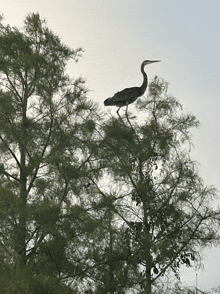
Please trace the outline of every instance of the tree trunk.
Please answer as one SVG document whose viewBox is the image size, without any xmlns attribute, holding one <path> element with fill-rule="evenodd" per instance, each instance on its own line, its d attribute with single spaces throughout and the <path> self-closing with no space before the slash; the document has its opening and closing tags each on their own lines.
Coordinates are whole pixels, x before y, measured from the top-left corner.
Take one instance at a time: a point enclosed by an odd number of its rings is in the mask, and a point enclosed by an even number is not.
<svg viewBox="0 0 220 294">
<path fill-rule="evenodd" d="M 22 129 L 22 136 L 20 139 L 19 145 L 20 153 L 20 181 L 19 210 L 19 214 L 18 235 L 18 252 L 20 256 L 19 261 L 20 261 L 20 265 L 23 266 L 26 264 L 26 217 L 27 195 L 27 184 L 26 163 L 26 152 L 25 148 L 26 140 L 25 141 L 26 135 L 26 115 L 27 103 L 27 99 L 24 99 L 23 111 L 21 127 Z"/>
<path fill-rule="evenodd" d="M 143 250 L 144 251 L 145 267 L 145 274 L 144 293 L 147 294 L 151 294 L 152 286 L 151 276 L 152 262 L 151 249 L 150 251 L 151 245 L 151 239 L 150 235 L 148 222 L 147 219 L 147 215 L 145 205 L 143 202 L 144 216 L 144 240 L 145 242 Z"/>
<path fill-rule="evenodd" d="M 23 146 L 21 149 L 21 162 L 20 181 L 20 199 L 19 212 L 19 222 L 18 227 L 19 225 L 18 232 L 18 245 L 21 263 L 25 265 L 26 259 L 26 214 L 27 194 L 26 187 L 27 179 L 25 171 L 25 152 Z"/>
</svg>

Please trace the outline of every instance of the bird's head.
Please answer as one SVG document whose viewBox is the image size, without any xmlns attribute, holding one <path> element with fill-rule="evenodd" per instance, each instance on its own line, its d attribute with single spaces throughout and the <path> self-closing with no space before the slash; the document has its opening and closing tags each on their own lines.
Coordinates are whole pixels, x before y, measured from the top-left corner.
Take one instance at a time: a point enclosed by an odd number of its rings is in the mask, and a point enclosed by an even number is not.
<svg viewBox="0 0 220 294">
<path fill-rule="evenodd" d="M 142 65 L 145 65 L 143 66 L 153 63 L 162 61 L 160 60 L 146 60 L 144 61 L 143 61 Z"/>
</svg>

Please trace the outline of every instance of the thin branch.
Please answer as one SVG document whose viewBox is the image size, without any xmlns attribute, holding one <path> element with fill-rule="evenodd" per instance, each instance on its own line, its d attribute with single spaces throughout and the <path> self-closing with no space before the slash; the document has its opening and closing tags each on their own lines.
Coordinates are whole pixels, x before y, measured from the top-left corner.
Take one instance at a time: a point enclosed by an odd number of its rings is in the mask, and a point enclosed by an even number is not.
<svg viewBox="0 0 220 294">
<path fill-rule="evenodd" d="M 19 168 L 21 169 L 21 165 L 15 154 L 9 146 L 6 141 L 2 136 L 1 134 L 0 137 L 1 140 L 5 145 L 8 150 L 11 154 L 15 160 Z"/>
</svg>

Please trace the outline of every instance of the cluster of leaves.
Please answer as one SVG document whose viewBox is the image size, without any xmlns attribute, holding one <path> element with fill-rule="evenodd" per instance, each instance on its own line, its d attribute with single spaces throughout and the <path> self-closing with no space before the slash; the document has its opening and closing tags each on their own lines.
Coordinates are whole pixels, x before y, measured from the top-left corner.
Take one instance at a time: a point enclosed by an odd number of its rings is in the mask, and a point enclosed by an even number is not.
<svg viewBox="0 0 220 294">
<path fill-rule="evenodd" d="M 65 70 L 67 62 L 71 59 L 77 61 L 82 49 L 73 50 L 62 44 L 58 36 L 49 30 L 38 14 L 31 14 L 26 17 L 24 30 L 1 25 L 0 30 L 0 152 L 1 156 L 0 169 L 0 274 L 0 286 L 2 293 L 129 293 L 151 293 L 153 285 L 170 269 L 177 275 L 180 265 L 191 266 L 199 260 L 199 246 L 205 246 L 218 241 L 218 213 L 209 204 L 215 194 L 213 187 L 204 187 L 197 170 L 196 165 L 190 158 L 190 129 L 199 125 L 194 115 L 183 115 L 181 105 L 167 93 L 168 84 L 157 77 L 150 83 L 148 99 L 138 100 L 137 110 L 144 113 L 144 122 L 140 123 L 135 117 L 131 118 L 133 124 L 128 123 L 125 117 L 116 119 L 112 117 L 101 120 L 97 106 L 86 97 L 86 90 L 82 79 L 71 80 Z"/>
</svg>

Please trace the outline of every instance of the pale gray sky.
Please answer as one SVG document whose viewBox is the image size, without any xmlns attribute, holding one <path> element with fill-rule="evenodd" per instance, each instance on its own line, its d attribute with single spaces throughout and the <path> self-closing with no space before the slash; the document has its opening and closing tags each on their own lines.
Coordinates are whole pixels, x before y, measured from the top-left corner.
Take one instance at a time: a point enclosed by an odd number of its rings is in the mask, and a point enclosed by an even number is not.
<svg viewBox="0 0 220 294">
<path fill-rule="evenodd" d="M 219 95 L 220 67 L 220 16 L 220 0 L 187 0 L 183 1 L 169 0 L 49 0 L 6 0 L 0 0 L 0 8 L 5 18 L 4 23 L 20 27 L 27 13 L 38 11 L 42 17 L 46 18 L 48 26 L 61 37 L 66 44 L 73 48 L 82 47 L 86 51 L 78 64 L 70 63 L 69 68 L 70 74 L 76 77 L 80 75 L 86 78 L 90 97 L 102 105 L 105 98 L 126 87 L 139 85 L 142 81 L 140 70 L 140 63 L 146 59 L 162 59 L 161 63 L 151 65 L 146 68 L 150 81 L 156 74 L 170 83 L 170 92 L 181 102 L 185 111 L 195 114 L 201 123 L 201 127 L 194 134 L 193 140 L 195 147 L 193 152 L 194 158 L 200 162 L 200 168 L 205 184 L 215 185 L 220 192 L 220 158 L 219 154 L 220 138 L 220 99 Z M 220 246 L 218 249 L 205 251 L 205 272 L 198 271 L 199 286 L 205 290 L 220 284 Z M 184 271 L 184 277 L 190 285 L 195 285 L 195 272 L 189 271 Z M 112 108 L 113 113 L 116 108 Z"/>
</svg>

